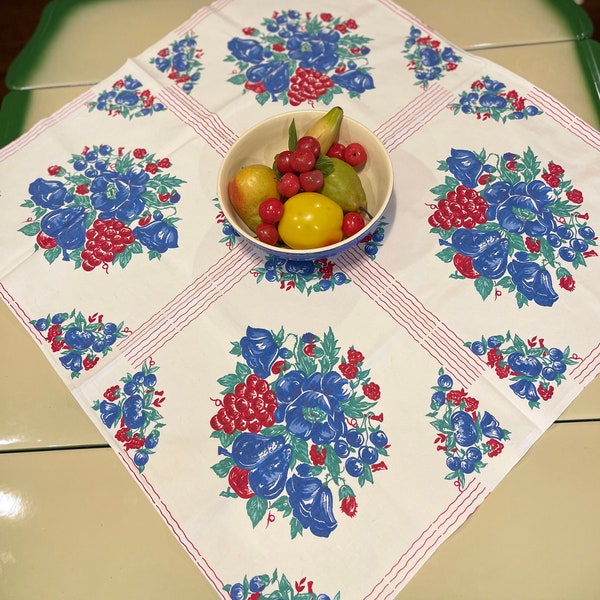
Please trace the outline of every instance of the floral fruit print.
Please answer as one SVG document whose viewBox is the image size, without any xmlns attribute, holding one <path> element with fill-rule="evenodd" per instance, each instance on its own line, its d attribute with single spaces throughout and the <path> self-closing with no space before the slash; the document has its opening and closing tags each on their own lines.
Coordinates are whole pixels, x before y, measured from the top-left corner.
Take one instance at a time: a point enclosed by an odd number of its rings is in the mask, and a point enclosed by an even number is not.
<svg viewBox="0 0 600 600">
<path fill-rule="evenodd" d="M 374 481 L 375 472 L 388 470 L 385 461 L 390 443 L 383 427 L 384 413 L 375 410 L 381 391 L 379 385 L 370 379 L 363 354 L 352 346 L 342 357 L 331 329 L 321 336 L 308 332 L 298 335 L 281 330 L 277 333 L 249 326 L 240 341 L 233 343 L 232 354 L 239 357 L 234 371 L 218 380 L 224 386 L 222 399 L 212 399 L 217 410 L 210 421 L 212 437 L 218 440 L 219 461 L 211 467 L 214 473 L 229 484 L 220 496 L 243 500 L 246 512 L 254 527 L 266 520 L 269 524 L 279 518 L 289 520 L 291 539 L 306 532 L 318 537 L 329 537 L 338 528 L 338 514 L 353 518 L 360 512 L 354 488 Z"/>
</svg>

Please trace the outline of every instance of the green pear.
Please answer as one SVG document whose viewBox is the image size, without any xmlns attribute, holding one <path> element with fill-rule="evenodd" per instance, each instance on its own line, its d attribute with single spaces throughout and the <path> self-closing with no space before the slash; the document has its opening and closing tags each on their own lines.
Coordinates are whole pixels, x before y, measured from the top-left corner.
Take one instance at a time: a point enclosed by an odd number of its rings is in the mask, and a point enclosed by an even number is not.
<svg viewBox="0 0 600 600">
<path fill-rule="evenodd" d="M 360 179 L 354 168 L 350 165 L 342 160 L 334 157 L 329 159 L 333 165 L 333 170 L 324 179 L 323 187 L 321 193 L 336 202 L 342 209 L 345 213 L 353 211 L 367 211 L 366 195 Z"/>
</svg>

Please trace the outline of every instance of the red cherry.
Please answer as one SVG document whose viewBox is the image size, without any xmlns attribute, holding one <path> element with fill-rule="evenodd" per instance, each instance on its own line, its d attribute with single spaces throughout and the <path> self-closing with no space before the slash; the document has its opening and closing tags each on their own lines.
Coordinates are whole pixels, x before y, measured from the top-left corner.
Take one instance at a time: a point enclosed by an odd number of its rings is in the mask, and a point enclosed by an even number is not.
<svg viewBox="0 0 600 600">
<path fill-rule="evenodd" d="M 269 223 L 261 223 L 256 227 L 256 232 L 258 239 L 264 243 L 271 245 L 275 245 L 279 239 L 278 229 L 273 224 Z"/>
<path fill-rule="evenodd" d="M 285 173 L 277 183 L 277 190 L 280 195 L 287 198 L 291 197 L 298 193 L 300 189 L 300 182 L 298 177 L 295 173 L 289 172 Z"/>
<path fill-rule="evenodd" d="M 364 228 L 365 224 L 364 218 L 357 212 L 352 211 L 345 214 L 343 220 L 342 227 L 342 231 L 345 237 L 349 237 L 353 236 Z"/>
<path fill-rule="evenodd" d="M 294 171 L 298 173 L 306 172 L 312 170 L 314 167 L 316 159 L 314 154 L 310 150 L 306 149 L 300 149 L 293 152 L 290 158 L 290 164 Z"/>
<path fill-rule="evenodd" d="M 323 186 L 324 181 L 323 172 L 317 169 L 315 169 L 310 171 L 304 172 L 300 174 L 299 179 L 300 185 L 303 190 L 307 192 L 317 192 L 321 190 Z"/>
<path fill-rule="evenodd" d="M 282 174 L 293 171 L 293 170 L 290 164 L 290 160 L 292 152 L 288 150 L 279 153 L 276 158 L 275 165 L 277 170 Z"/>
<path fill-rule="evenodd" d="M 259 206 L 258 213 L 263 222 L 273 224 L 278 222 L 283 215 L 284 208 L 282 202 L 278 199 L 273 197 L 265 199 Z"/>
<path fill-rule="evenodd" d="M 308 150 L 317 158 L 321 152 L 321 148 L 320 143 L 315 137 L 311 136 L 304 136 L 297 140 L 296 151 L 301 150 Z"/>
<path fill-rule="evenodd" d="M 331 158 L 337 158 L 344 161 L 344 153 L 345 147 L 343 144 L 335 142 L 337 143 L 333 143 L 327 153 L 327 156 Z"/>
<path fill-rule="evenodd" d="M 344 159 L 347 163 L 356 168 L 360 167 L 365 163 L 367 159 L 367 155 L 366 151 L 362 145 L 356 142 L 348 145 L 344 151 Z"/>
</svg>

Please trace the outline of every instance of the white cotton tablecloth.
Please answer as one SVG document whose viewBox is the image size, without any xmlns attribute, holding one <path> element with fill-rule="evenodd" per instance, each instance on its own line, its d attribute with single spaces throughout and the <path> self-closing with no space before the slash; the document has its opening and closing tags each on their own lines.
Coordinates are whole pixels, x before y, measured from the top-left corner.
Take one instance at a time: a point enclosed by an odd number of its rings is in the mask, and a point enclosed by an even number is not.
<svg viewBox="0 0 600 600">
<path fill-rule="evenodd" d="M 122 68 L 0 151 L 1 236 L 0 295 L 30 334 L 215 590 L 225 598 L 392 598 L 444 540 L 459 527 L 595 375 L 599 369 L 597 219 L 593 204 L 600 182 L 597 166 L 600 134 L 543 91 L 497 65 L 464 52 L 390 1 L 304 3 L 295 10 L 267 0 L 257 7 L 238 1 L 219 1 L 202 10 Z M 353 249 L 327 260 L 291 263 L 265 255 L 238 238 L 223 217 L 216 196 L 217 171 L 229 147 L 249 126 L 277 113 L 336 105 L 375 132 L 390 153 L 396 178 L 391 203 L 376 231 Z"/>
</svg>

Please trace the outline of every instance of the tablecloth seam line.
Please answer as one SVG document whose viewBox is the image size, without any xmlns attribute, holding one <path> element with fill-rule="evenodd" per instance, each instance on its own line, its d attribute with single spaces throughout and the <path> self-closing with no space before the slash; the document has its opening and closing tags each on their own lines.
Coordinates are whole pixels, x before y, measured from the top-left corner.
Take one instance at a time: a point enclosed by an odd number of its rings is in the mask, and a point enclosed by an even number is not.
<svg viewBox="0 0 600 600">
<path fill-rule="evenodd" d="M 19 303 L 8 290 L 2 281 L 0 281 L 0 295 L 9 308 L 13 308 L 12 312 L 18 319 L 40 347 L 43 347 L 43 342 L 40 338 L 44 339 L 38 331 L 32 325 L 24 309 L 20 305 Z"/>
</svg>

